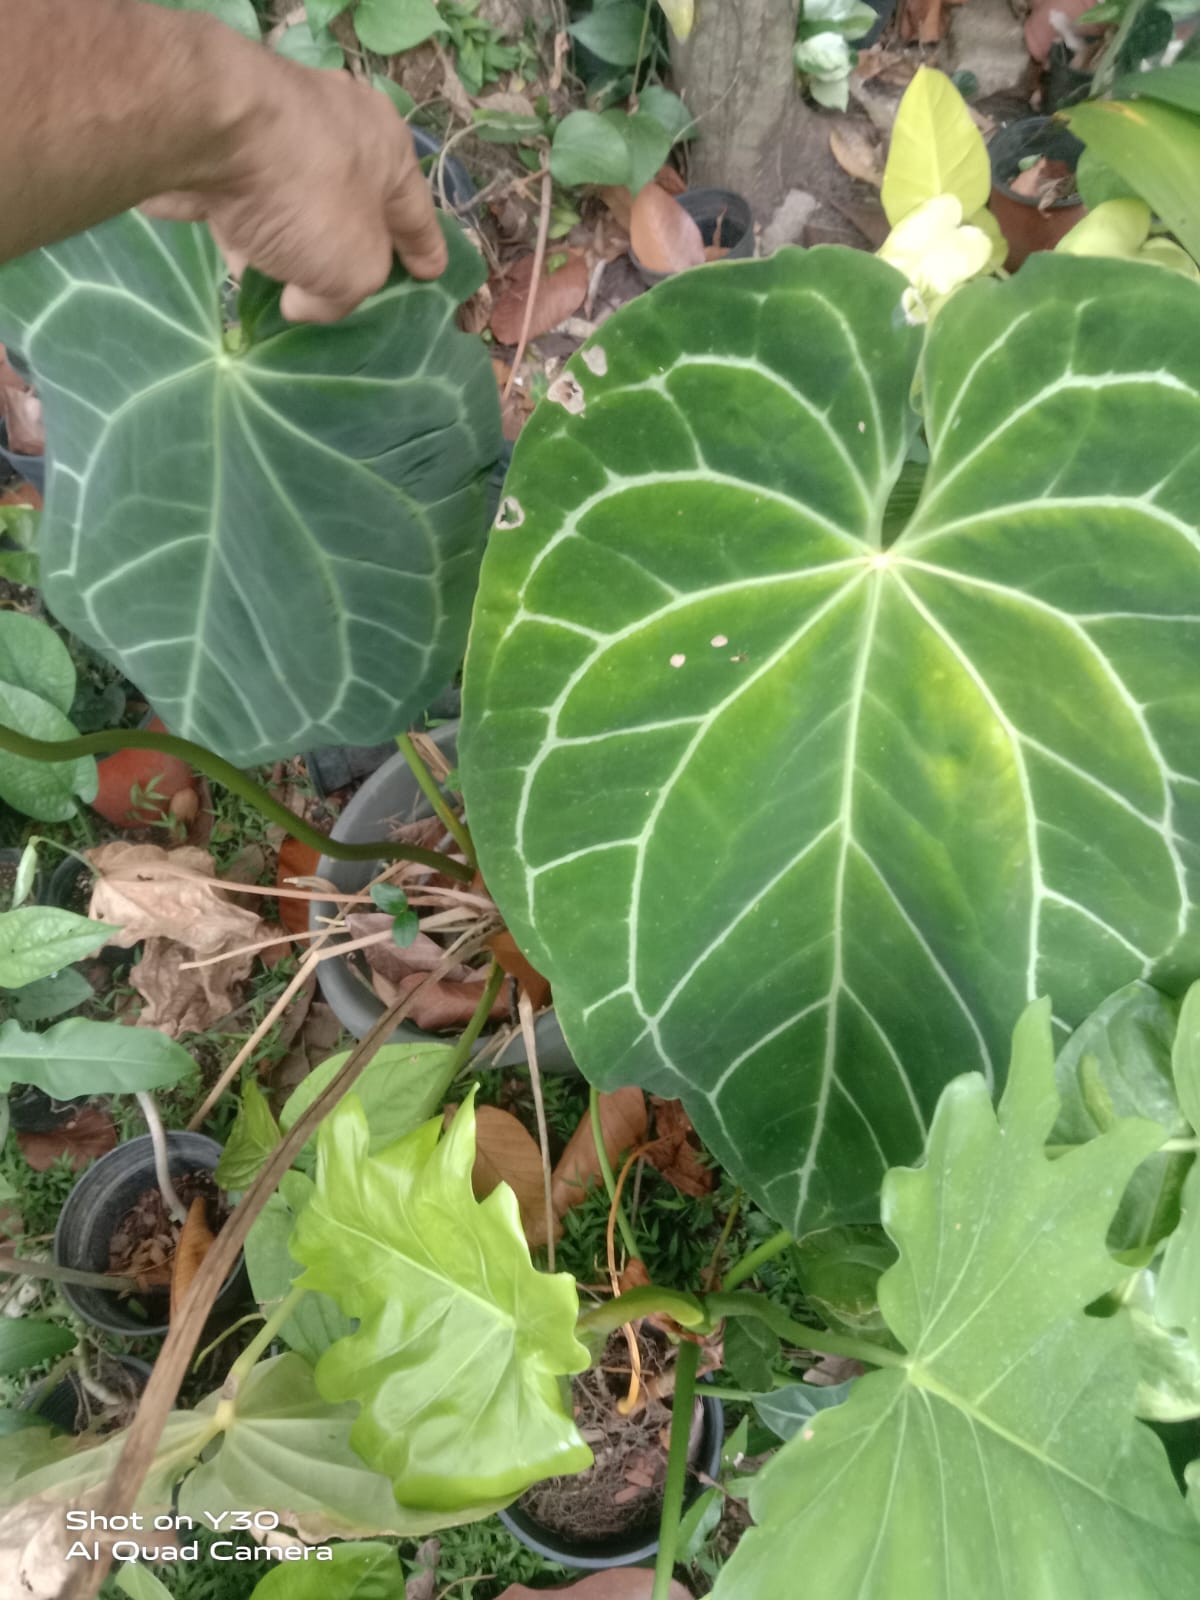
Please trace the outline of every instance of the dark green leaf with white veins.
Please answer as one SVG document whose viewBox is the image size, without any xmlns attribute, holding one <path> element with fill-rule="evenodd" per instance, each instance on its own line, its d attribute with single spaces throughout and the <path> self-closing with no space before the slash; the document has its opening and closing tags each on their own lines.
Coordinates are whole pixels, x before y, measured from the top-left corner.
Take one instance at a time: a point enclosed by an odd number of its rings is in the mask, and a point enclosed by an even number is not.
<svg viewBox="0 0 1200 1600">
<path fill-rule="evenodd" d="M 940 1087 L 964 1066 L 999 1076 L 1013 1017 L 1038 993 L 1053 994 L 1060 1031 L 1078 1024 L 1112 989 L 1148 973 L 1174 985 L 1199 959 L 1189 908 L 1200 828 L 1200 537 L 1200 288 L 1126 263 L 1038 256 L 1014 280 L 967 285 L 932 323 L 921 372 L 931 462 L 913 519 L 884 547 L 883 514 L 917 422 L 909 403 L 923 332 L 904 323 L 901 277 L 866 255 L 822 248 L 684 274 L 625 308 L 574 358 L 522 435 L 485 565 L 467 664 L 462 773 L 483 870 L 523 949 L 551 981 L 572 1054 L 602 1088 L 632 1081 L 684 1100 L 708 1148 L 794 1232 L 875 1215 L 882 1170 L 919 1153 Z"/>
<path fill-rule="evenodd" d="M 30 359 L 46 409 L 50 472 L 39 549 L 43 587 L 54 614 L 137 682 L 169 726 L 244 765 L 318 744 L 374 742 L 389 736 L 452 675 L 462 646 L 484 532 L 485 481 L 499 449 L 498 404 L 486 352 L 454 326 L 455 309 L 483 278 L 483 266 L 458 229 L 446 223 L 451 265 L 438 281 L 419 284 L 397 269 L 385 290 L 333 327 L 288 325 L 252 281 L 253 326 L 224 336 L 219 302 L 224 268 L 204 228 L 154 222 L 132 213 L 0 269 L 0 336 Z"/>
<path fill-rule="evenodd" d="M 717 1580 L 713 1600 L 771 1600 L 794 1591 L 794 1573 L 822 1600 L 1076 1600 L 1168 1600 L 1200 1592 L 1200 1528 L 1187 1511 L 1160 1441 L 1134 1417 L 1138 1370 L 1129 1315 L 1088 1316 L 1085 1308 L 1126 1275 L 1106 1248 L 1106 1232 L 1125 1181 L 1161 1136 L 1156 1124 L 1130 1119 L 1057 1160 L 1043 1150 L 1056 1113 L 1048 1002 L 1038 1002 L 1017 1025 L 1009 1081 L 997 1112 L 981 1075 L 973 1073 L 948 1084 L 938 1105 L 923 1167 L 889 1172 L 883 1188 L 883 1218 L 901 1256 L 880 1282 L 882 1309 L 906 1356 L 855 1382 L 845 1403 L 816 1413 L 756 1478 L 749 1496 L 755 1523 Z"/>
</svg>

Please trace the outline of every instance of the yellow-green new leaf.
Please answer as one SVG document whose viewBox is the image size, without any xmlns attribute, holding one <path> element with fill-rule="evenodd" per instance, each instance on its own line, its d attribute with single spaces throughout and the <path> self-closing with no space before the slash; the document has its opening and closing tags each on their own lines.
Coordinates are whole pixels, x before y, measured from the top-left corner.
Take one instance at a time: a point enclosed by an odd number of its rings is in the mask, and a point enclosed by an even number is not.
<svg viewBox="0 0 1200 1600">
<path fill-rule="evenodd" d="M 659 0 L 659 4 L 675 37 L 681 41 L 688 39 L 694 23 L 694 0 Z"/>
<path fill-rule="evenodd" d="M 1176 107 L 1145 99 L 1130 103 L 1118 101 L 1089 101 L 1064 112 L 1073 133 L 1083 140 L 1090 152 L 1139 193 L 1193 257 L 1200 256 L 1200 117 Z"/>
<path fill-rule="evenodd" d="M 921 68 L 904 94 L 896 118 L 880 196 L 888 221 L 893 227 L 923 203 L 940 195 L 954 195 L 961 203 L 964 216 L 969 217 L 985 205 L 991 188 L 987 149 L 959 91 L 947 76 L 931 68 Z"/>
<path fill-rule="evenodd" d="M 473 1105 L 464 1105 L 443 1138 L 439 1118 L 372 1155 L 367 1120 L 358 1099 L 351 1095 L 320 1130 L 316 1192 L 298 1219 L 290 1250 L 307 1268 L 299 1283 L 330 1295 L 347 1315 L 360 1319 L 357 1332 L 329 1347 L 316 1366 L 318 1388 L 328 1400 L 360 1402 L 350 1441 L 367 1465 L 389 1476 L 401 1503 L 446 1517 L 499 1508 L 540 1478 L 584 1470 L 592 1460 L 564 1402 L 559 1378 L 587 1367 L 587 1352 L 574 1335 L 579 1303 L 572 1278 L 537 1273 L 530 1260 L 514 1194 L 503 1183 L 480 1204 L 471 1193 L 476 1136 Z"/>
<path fill-rule="evenodd" d="M 1027 1011 L 1016 1031 L 1007 1089 L 996 1113 L 981 1075 L 957 1078 L 941 1094 L 923 1167 L 889 1172 L 884 1184 L 882 1213 L 901 1258 L 880 1280 L 880 1305 L 907 1358 L 857 1381 L 847 1402 L 816 1414 L 755 1480 L 749 1500 L 756 1523 L 719 1576 L 713 1600 L 774 1600 L 793 1591 L 797 1571 L 820 1600 L 1016 1600 L 1177 1599 L 1200 1591 L 1200 1528 L 1188 1513 L 1159 1440 L 1134 1417 L 1138 1373 L 1129 1314 L 1089 1317 L 1085 1309 L 1125 1275 L 1106 1247 L 1107 1227 L 1126 1180 L 1162 1136 L 1158 1126 L 1132 1119 L 1056 1160 L 1043 1147 L 1056 1115 L 1049 1004 L 1041 1001 Z"/>
</svg>

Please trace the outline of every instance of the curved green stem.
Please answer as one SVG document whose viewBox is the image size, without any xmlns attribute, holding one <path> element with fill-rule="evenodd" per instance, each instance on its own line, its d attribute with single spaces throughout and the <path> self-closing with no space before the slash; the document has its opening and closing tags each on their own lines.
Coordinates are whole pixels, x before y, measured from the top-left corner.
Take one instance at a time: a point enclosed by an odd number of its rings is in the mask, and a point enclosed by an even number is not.
<svg viewBox="0 0 1200 1600">
<path fill-rule="evenodd" d="M 486 1023 L 505 978 L 505 972 L 498 962 L 493 962 L 481 996 L 473 1014 L 456 1043 L 453 1054 L 440 1075 L 446 1090 L 460 1071 L 470 1058 L 472 1047 Z"/>
<path fill-rule="evenodd" d="M 782 1253 L 793 1241 L 793 1235 L 786 1230 L 781 1230 L 749 1252 L 724 1275 L 722 1282 L 725 1290 L 731 1290 L 754 1274 L 760 1265 Z"/>
<path fill-rule="evenodd" d="M 605 1141 L 599 1104 L 599 1093 L 594 1085 L 590 1087 L 589 1105 L 593 1138 L 598 1162 L 611 1206 L 616 1198 L 616 1184 Z M 640 1257 L 635 1237 L 622 1206 L 618 1204 L 616 1208 L 617 1225 L 627 1252 L 631 1259 Z"/>
<path fill-rule="evenodd" d="M 232 1364 L 225 1384 L 236 1392 L 236 1386 L 248 1376 L 262 1353 L 269 1345 L 281 1327 L 285 1324 L 309 1290 L 294 1284 L 265 1320 L 263 1326 Z"/>
<path fill-rule="evenodd" d="M 677 1353 L 668 1461 L 659 1533 L 659 1542 L 651 1600 L 668 1600 L 676 1558 L 684 1492 L 686 1483 L 693 1403 L 700 1350 L 699 1344 L 685 1339 L 680 1345 Z"/>
<path fill-rule="evenodd" d="M 877 1367 L 906 1367 L 909 1358 L 897 1352 L 870 1342 L 800 1323 L 769 1301 L 755 1294 L 722 1292 L 705 1297 L 704 1307 L 714 1321 L 723 1317 L 750 1316 L 762 1321 L 782 1338 L 804 1349 L 847 1357 Z"/>
<path fill-rule="evenodd" d="M 700 1327 L 706 1320 L 704 1303 L 687 1293 L 650 1285 L 634 1289 L 590 1309 L 578 1318 L 576 1328 L 581 1335 L 605 1336 L 634 1320 L 654 1314 L 665 1314 L 685 1328 Z"/>
<path fill-rule="evenodd" d="M 232 764 L 191 741 L 168 734 L 143 730 L 105 730 L 68 740 L 46 741 L 35 739 L 0 724 L 0 750 L 38 762 L 59 762 L 112 753 L 125 748 L 148 749 L 176 756 L 229 789 L 271 821 L 283 826 L 293 837 L 321 853 L 338 860 L 412 860 L 435 869 L 453 879 L 466 883 L 474 878 L 474 869 L 442 854 L 398 841 L 379 841 L 352 845 L 329 838 L 290 810 Z"/>
<path fill-rule="evenodd" d="M 395 736 L 397 747 L 404 758 L 421 790 L 430 804 L 435 814 L 462 849 L 469 865 L 475 869 L 477 862 L 473 842 L 465 823 L 454 813 L 446 802 L 410 736 L 406 733 Z"/>
</svg>

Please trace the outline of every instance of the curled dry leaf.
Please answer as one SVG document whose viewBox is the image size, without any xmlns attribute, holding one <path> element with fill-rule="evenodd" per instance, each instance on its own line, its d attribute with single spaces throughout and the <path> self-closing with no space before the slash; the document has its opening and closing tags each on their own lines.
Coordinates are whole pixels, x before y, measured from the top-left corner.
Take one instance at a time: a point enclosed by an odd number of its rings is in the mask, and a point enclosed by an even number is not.
<svg viewBox="0 0 1200 1600">
<path fill-rule="evenodd" d="M 16 1139 L 27 1163 L 35 1171 L 46 1171 L 62 1156 L 67 1156 L 73 1169 L 78 1171 L 94 1159 L 114 1148 L 117 1142 L 117 1132 L 110 1116 L 96 1106 L 84 1106 L 63 1126 L 44 1132 L 17 1132 Z"/>
<path fill-rule="evenodd" d="M 544 1244 L 547 1238 L 542 1160 L 538 1144 L 516 1116 L 495 1107 L 483 1105 L 476 1108 L 476 1158 L 473 1170 L 473 1187 L 476 1198 L 482 1200 L 503 1181 L 512 1188 L 516 1196 L 527 1241 L 534 1247 Z M 561 1236 L 562 1228 L 555 1220 L 555 1237 Z"/>
<path fill-rule="evenodd" d="M 176 1246 L 172 1267 L 170 1286 L 170 1323 L 174 1323 L 192 1282 L 214 1241 L 214 1236 L 208 1224 L 204 1197 L 198 1196 L 192 1200 Z"/>
<path fill-rule="evenodd" d="M 568 1594 L 575 1600 L 651 1600 L 654 1582 L 654 1572 L 636 1568 L 613 1568 L 592 1575 L 580 1581 L 548 1590 L 543 1588 L 535 1590 L 522 1584 L 511 1585 L 499 1596 L 499 1600 L 539 1600 L 548 1593 Z M 668 1600 L 693 1600 L 690 1591 L 677 1581 L 672 1579 L 668 1592 Z"/>
<path fill-rule="evenodd" d="M 884 159 L 877 141 L 867 126 L 857 122 L 847 121 L 831 130 L 829 142 L 831 151 L 838 163 L 847 174 L 877 188 L 882 186 Z"/>
<path fill-rule="evenodd" d="M 437 980 L 427 985 L 417 997 L 408 1020 L 416 1027 L 434 1033 L 462 1027 L 469 1021 L 480 999 L 482 984 L 486 976 L 485 969 L 473 969 L 470 981 Z M 376 994 L 387 1004 L 404 997 L 425 981 L 426 973 L 414 972 L 394 983 L 374 972 L 372 981 Z M 510 984 L 505 981 L 489 1013 L 489 1020 L 505 1020 L 510 1012 Z"/>
<path fill-rule="evenodd" d="M 130 980 L 144 1002 L 136 1021 L 139 1026 L 156 1028 L 174 1039 L 191 1032 L 204 1032 L 237 1008 L 241 985 L 249 975 L 254 959 L 252 954 L 241 955 L 204 968 L 182 970 L 194 957 L 194 952 L 170 940 L 149 938 L 145 942 L 142 959 L 131 969 Z"/>
<path fill-rule="evenodd" d="M 580 256 L 574 256 L 553 272 L 543 272 L 536 294 L 529 337 L 533 339 L 552 330 L 578 310 L 586 298 L 589 276 L 586 262 Z M 516 345 L 519 341 L 530 291 L 534 258 L 529 254 L 516 263 L 497 295 L 491 321 L 492 334 L 501 345 Z"/>
<path fill-rule="evenodd" d="M 347 927 L 353 940 L 382 934 L 390 937 L 365 948 L 362 953 L 371 969 L 394 984 L 415 972 L 430 972 L 445 956 L 446 951 L 427 935 L 419 933 L 410 945 L 400 948 L 390 936 L 394 919 L 390 914 L 379 912 L 352 912 L 346 918 Z M 471 969 L 461 964 L 450 969 L 446 976 L 452 981 L 471 981 Z"/>
<path fill-rule="evenodd" d="M 654 182 L 646 185 L 633 201 L 629 226 L 632 250 L 643 267 L 658 273 L 675 273 L 703 263 L 705 259 L 703 239 L 699 227 L 687 211 Z"/>
<path fill-rule="evenodd" d="M 552 1185 L 552 1201 L 556 1215 L 561 1218 L 568 1209 L 582 1201 L 591 1182 L 599 1179 L 601 1175 L 589 1114 L 585 1113 L 555 1167 Z M 643 1140 L 647 1126 L 647 1113 L 644 1095 L 639 1088 L 630 1087 L 599 1095 L 599 1111 L 605 1146 L 611 1164 L 616 1165 L 622 1153 L 633 1149 Z"/>
<path fill-rule="evenodd" d="M 646 1159 L 670 1182 L 683 1193 L 699 1198 L 711 1192 L 714 1180 L 712 1171 L 704 1162 L 698 1137 L 681 1101 L 650 1096 L 654 1114 L 655 1139 L 645 1150 Z"/>
<path fill-rule="evenodd" d="M 543 1009 L 550 1003 L 551 991 L 549 981 L 537 971 L 518 948 L 512 935 L 506 928 L 488 939 L 488 946 L 497 962 L 515 981 L 519 991 L 527 993 L 535 1012 Z"/>
</svg>

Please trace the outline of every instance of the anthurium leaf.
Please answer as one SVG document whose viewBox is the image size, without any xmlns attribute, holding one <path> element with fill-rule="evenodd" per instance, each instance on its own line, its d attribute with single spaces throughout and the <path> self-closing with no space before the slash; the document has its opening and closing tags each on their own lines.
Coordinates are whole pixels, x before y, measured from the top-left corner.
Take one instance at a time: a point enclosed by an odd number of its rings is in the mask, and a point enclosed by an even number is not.
<svg viewBox="0 0 1200 1600">
<path fill-rule="evenodd" d="M 587 183 L 610 185 L 627 185 L 631 174 L 630 149 L 620 130 L 598 113 L 583 110 L 569 112 L 555 128 L 550 157 L 551 172 L 558 182 L 569 187 Z"/>
<path fill-rule="evenodd" d="M 451 265 L 436 282 L 416 282 L 397 267 L 388 286 L 345 320 L 330 326 L 292 325 L 260 306 L 253 329 L 227 341 L 221 321 L 222 262 L 204 227 L 154 222 L 134 212 L 0 269 L 0 338 L 26 351 L 46 407 L 49 473 L 39 550 L 46 600 L 58 618 L 133 678 L 174 733 L 192 737 L 244 766 L 320 744 L 372 743 L 389 736 L 449 678 L 460 655 L 484 532 L 486 480 L 499 448 L 498 400 L 485 349 L 454 326 L 454 309 L 482 281 L 483 264 L 453 222 L 443 221 Z M 108 328 L 111 345 L 97 362 L 80 328 Z M 68 737 L 60 725 L 27 731 L 42 737 Z M 12 721 L 1 689 L 0 720 Z"/>
<path fill-rule="evenodd" d="M 571 362 L 521 434 L 482 574 L 465 674 L 461 772 L 482 870 L 522 951 L 549 980 L 572 1055 L 601 1089 L 632 1082 L 684 1102 L 706 1147 L 796 1237 L 836 1222 L 877 1221 L 876 1174 L 918 1156 L 940 1087 L 960 1065 L 1001 1076 L 1011 1018 L 1043 988 L 1054 995 L 1063 1036 L 1119 986 L 1146 975 L 1172 985 L 1199 967 L 1194 852 L 1200 841 L 1200 678 L 1193 672 L 1200 601 L 1199 342 L 1180 337 L 1200 319 L 1200 287 L 1147 266 L 1042 253 L 1006 282 L 971 282 L 930 323 L 920 371 L 931 460 L 913 519 L 885 546 L 882 525 L 917 422 L 908 404 L 921 340 L 899 310 L 905 280 L 865 254 L 820 248 L 686 274 L 621 309 Z"/>
<path fill-rule="evenodd" d="M 1142 99 L 1134 102 L 1091 100 L 1061 112 L 1074 132 L 1094 154 L 1142 197 L 1193 257 L 1200 256 L 1200 117 L 1154 100 Z"/>
<path fill-rule="evenodd" d="M 248 1187 L 283 1137 L 265 1097 L 255 1078 L 245 1079 L 238 1111 L 224 1145 L 215 1173 L 215 1179 L 222 1190 L 238 1192 Z"/>
<path fill-rule="evenodd" d="M 396 1545 L 368 1541 L 343 1543 L 331 1547 L 332 1560 L 325 1562 L 279 1563 L 254 1588 L 248 1600 L 405 1600 L 405 1580 Z"/>
<path fill-rule="evenodd" d="M 73 1333 L 62 1324 L 32 1317 L 1 1317 L 0 1322 L 0 1376 L 9 1376 L 63 1354 L 72 1349 L 76 1341 Z"/>
<path fill-rule="evenodd" d="M 586 1368 L 588 1354 L 573 1333 L 579 1306 L 572 1278 L 539 1274 L 531 1263 L 514 1194 L 504 1183 L 478 1203 L 470 1187 L 476 1147 L 473 1104 L 463 1105 L 443 1139 L 439 1118 L 372 1155 L 366 1115 L 351 1094 L 321 1128 L 316 1194 L 298 1217 L 291 1252 L 308 1268 L 299 1282 L 327 1293 L 359 1324 L 358 1331 L 325 1351 L 316 1368 L 319 1390 L 328 1400 L 360 1403 L 350 1440 L 363 1460 L 392 1479 L 399 1502 L 449 1517 L 471 1507 L 503 1505 L 540 1478 L 583 1470 L 592 1461 L 560 1393 L 559 1376 Z"/>
<path fill-rule="evenodd" d="M 869 1338 L 887 1334 L 878 1303 L 879 1277 L 895 1260 L 896 1250 L 881 1228 L 870 1226 L 825 1229 L 798 1240 L 792 1251 L 793 1270 L 806 1302 L 829 1327 Z"/>
<path fill-rule="evenodd" d="M 93 987 L 79 970 L 69 967 L 16 990 L 10 997 L 13 1019 L 21 1023 L 52 1020 L 73 1010 L 94 995 Z"/>
<path fill-rule="evenodd" d="M 119 933 L 118 928 L 58 907 L 46 906 L 24 906 L 0 914 L 0 985 L 10 988 L 20 988 L 59 971 L 104 945 L 109 935 Z"/>
<path fill-rule="evenodd" d="M 301 1269 L 288 1250 L 297 1215 L 305 1208 L 314 1191 L 313 1181 L 301 1172 L 291 1171 L 285 1174 L 278 1189 L 271 1197 L 255 1221 L 244 1244 L 246 1265 L 255 1298 L 263 1305 L 278 1304 L 290 1290 Z M 283 1342 L 313 1365 L 332 1343 L 352 1332 L 354 1324 L 328 1296 L 312 1290 L 303 1296 L 296 1308 L 278 1331 Z"/>
<path fill-rule="evenodd" d="M 88 801 L 95 797 L 98 785 L 95 758 L 83 757 L 71 761 L 40 762 L 0 750 L 0 801 L 25 814 L 41 821 L 64 821 L 77 814 L 76 796 Z M 0 681 L 0 723 L 31 738 L 59 741 L 77 738 L 77 729 L 56 706 L 39 694 L 12 684 Z"/>
<path fill-rule="evenodd" d="M 714 1600 L 775 1600 L 804 1561 L 807 1584 L 825 1600 L 878 1600 L 910 1592 L 915 1576 L 929 1600 L 1045 1595 L 1072 1600 L 1103 1594 L 1167 1600 L 1200 1584 L 1200 1529 L 1186 1511 L 1161 1444 L 1133 1415 L 1137 1371 L 1128 1317 L 1089 1317 L 1084 1309 L 1124 1276 L 1104 1243 L 1115 1204 L 1131 1172 L 1162 1137 L 1157 1125 L 1131 1120 L 1056 1160 L 1043 1150 L 1056 1114 L 1049 1003 L 1037 1002 L 1017 1024 L 1008 1083 L 997 1113 L 981 1074 L 956 1079 L 942 1091 L 923 1167 L 887 1174 L 882 1213 L 901 1258 L 881 1281 L 881 1305 L 906 1357 L 855 1382 L 848 1401 L 816 1415 L 759 1475 L 749 1494 L 755 1523 L 717 1579 Z"/>
<path fill-rule="evenodd" d="M 990 169 L 986 146 L 958 90 L 946 75 L 934 69 L 921 67 L 904 93 L 897 113 L 881 191 L 881 202 L 892 227 L 929 199 L 948 193 L 961 201 L 963 215 L 969 217 L 985 205 L 991 189 Z"/>
<path fill-rule="evenodd" d="M 309 1364 L 291 1353 L 258 1363 L 239 1390 L 232 1415 L 227 1414 L 219 1446 L 185 1481 L 179 1493 L 178 1510 L 202 1525 L 206 1513 L 217 1516 L 233 1507 L 250 1506 L 273 1511 L 308 1542 L 384 1533 L 420 1535 L 446 1523 L 421 1511 L 412 1512 L 397 1504 L 388 1480 L 364 1465 L 348 1442 L 355 1407 L 328 1403 L 317 1391 Z M 201 1413 L 215 1413 L 220 1397 L 217 1393 L 201 1403 Z"/>
<path fill-rule="evenodd" d="M 1108 996 L 1061 1047 L 1056 1064 L 1056 1081 L 1061 1104 L 1054 1132 L 1054 1143 L 1075 1144 L 1088 1141 L 1119 1117 L 1137 1116 L 1157 1122 L 1166 1138 L 1182 1138 L 1190 1133 L 1172 1078 L 1172 1051 L 1175 1045 L 1179 1003 L 1139 980 Z M 1137 1250 L 1164 1238 L 1177 1226 L 1182 1185 L 1192 1158 L 1185 1153 L 1156 1152 L 1136 1171 L 1118 1207 L 1109 1243 L 1114 1250 Z"/>
<path fill-rule="evenodd" d="M 173 1085 L 196 1070 L 188 1050 L 156 1029 L 128 1027 L 118 1023 L 70 1017 L 41 1033 L 25 1033 L 14 1020 L 0 1025 L 0 1088 L 16 1082 L 34 1085 L 57 1100 L 93 1094 L 130 1094 Z"/>
<path fill-rule="evenodd" d="M 1171 1055 L 1171 1069 L 1180 1107 L 1192 1129 L 1200 1132 L 1200 982 L 1189 989 L 1179 1010 L 1179 1018 Z"/>
<path fill-rule="evenodd" d="M 18 611 L 0 610 L 0 682 L 29 691 L 49 702 L 65 716 L 69 713 L 75 695 L 76 669 L 65 644 L 47 622 Z"/>
<path fill-rule="evenodd" d="M 754 1407 L 763 1424 L 785 1441 L 795 1437 L 818 1412 L 842 1404 L 847 1398 L 853 1386 L 851 1382 L 825 1386 L 798 1382 L 756 1397 Z"/>
<path fill-rule="evenodd" d="M 385 1045 L 376 1052 L 354 1084 L 354 1092 L 367 1117 L 372 1154 L 409 1133 L 435 1115 L 449 1087 L 454 1060 L 454 1046 L 431 1043 Z M 334 1078 L 348 1059 L 348 1050 L 327 1058 L 299 1083 L 281 1110 L 280 1123 L 285 1134 Z M 315 1138 L 304 1149 L 315 1150 Z"/>
<path fill-rule="evenodd" d="M 445 24 L 433 0 L 359 0 L 354 13 L 354 26 L 359 39 L 366 48 L 382 55 L 391 55 L 411 49 L 436 33 L 445 31 Z"/>
</svg>

